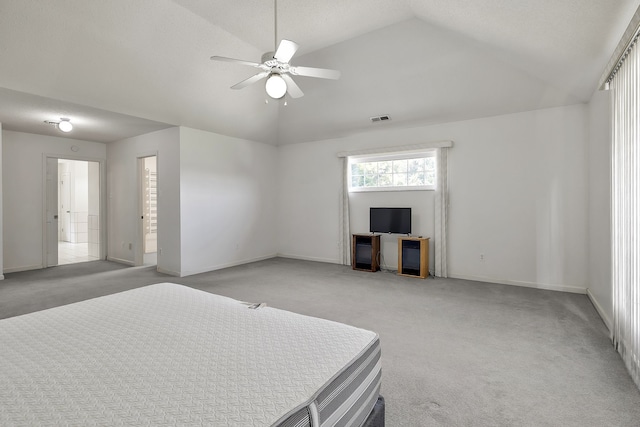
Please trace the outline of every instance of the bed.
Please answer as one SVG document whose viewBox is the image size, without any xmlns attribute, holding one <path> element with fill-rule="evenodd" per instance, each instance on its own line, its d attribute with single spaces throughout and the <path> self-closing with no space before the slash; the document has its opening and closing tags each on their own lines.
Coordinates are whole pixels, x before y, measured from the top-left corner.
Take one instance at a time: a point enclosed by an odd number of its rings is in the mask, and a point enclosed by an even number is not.
<svg viewBox="0 0 640 427">
<path fill-rule="evenodd" d="M 381 379 L 380 344 L 377 334 L 347 325 L 267 307 L 262 304 L 250 304 L 171 283 L 162 283 L 0 321 L 0 426 L 72 425 L 85 426 L 157 426 L 170 425 L 315 427 L 320 426 L 384 426 L 384 401 L 379 395 Z"/>
</svg>

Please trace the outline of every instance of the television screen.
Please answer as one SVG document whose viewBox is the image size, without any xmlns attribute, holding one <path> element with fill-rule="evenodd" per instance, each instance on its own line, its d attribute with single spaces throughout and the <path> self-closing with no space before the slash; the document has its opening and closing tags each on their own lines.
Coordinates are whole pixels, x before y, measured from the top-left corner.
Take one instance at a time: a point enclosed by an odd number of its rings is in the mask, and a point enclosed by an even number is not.
<svg viewBox="0 0 640 427">
<path fill-rule="evenodd" d="M 411 208 L 392 208 L 372 207 L 370 210 L 370 231 L 382 233 L 407 234 L 411 234 Z"/>
</svg>

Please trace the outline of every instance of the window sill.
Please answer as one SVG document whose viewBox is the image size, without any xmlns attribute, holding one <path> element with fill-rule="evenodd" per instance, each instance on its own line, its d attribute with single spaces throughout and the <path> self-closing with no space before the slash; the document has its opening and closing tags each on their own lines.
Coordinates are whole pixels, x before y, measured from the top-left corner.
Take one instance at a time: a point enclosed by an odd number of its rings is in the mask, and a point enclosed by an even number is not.
<svg viewBox="0 0 640 427">
<path fill-rule="evenodd" d="M 427 186 L 398 186 L 394 187 L 371 187 L 353 188 L 349 188 L 349 193 L 366 192 L 382 192 L 405 191 L 435 191 L 436 189 L 435 187 Z"/>
</svg>

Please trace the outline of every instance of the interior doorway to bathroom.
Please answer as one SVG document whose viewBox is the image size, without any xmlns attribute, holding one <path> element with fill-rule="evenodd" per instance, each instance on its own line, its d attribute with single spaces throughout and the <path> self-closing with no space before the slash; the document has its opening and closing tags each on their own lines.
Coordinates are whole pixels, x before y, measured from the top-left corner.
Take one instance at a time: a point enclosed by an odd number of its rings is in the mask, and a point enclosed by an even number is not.
<svg viewBox="0 0 640 427">
<path fill-rule="evenodd" d="M 47 180 L 46 191 L 47 207 L 46 266 L 60 265 L 91 261 L 101 259 L 100 204 L 100 163 L 96 161 L 90 161 L 55 158 L 47 158 Z"/>
<path fill-rule="evenodd" d="M 140 222 L 139 229 L 140 231 L 138 249 L 136 256 L 136 265 L 157 265 L 158 247 L 158 186 L 157 155 L 151 155 L 138 158 L 139 204 Z"/>
</svg>

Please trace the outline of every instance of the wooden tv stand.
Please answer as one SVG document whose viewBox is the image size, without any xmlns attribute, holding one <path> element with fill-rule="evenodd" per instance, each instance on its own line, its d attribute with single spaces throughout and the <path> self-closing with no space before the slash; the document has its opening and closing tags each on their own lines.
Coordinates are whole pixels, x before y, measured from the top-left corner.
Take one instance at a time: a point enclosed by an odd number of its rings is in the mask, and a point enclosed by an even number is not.
<svg viewBox="0 0 640 427">
<path fill-rule="evenodd" d="M 351 258 L 352 268 L 355 270 L 367 271 L 374 272 L 379 270 L 380 240 L 380 235 L 368 234 L 352 234 L 352 251 Z"/>
<path fill-rule="evenodd" d="M 398 239 L 398 275 L 421 278 L 426 278 L 429 273 L 428 265 L 429 259 L 429 238 L 409 237 L 402 237 Z"/>
</svg>

